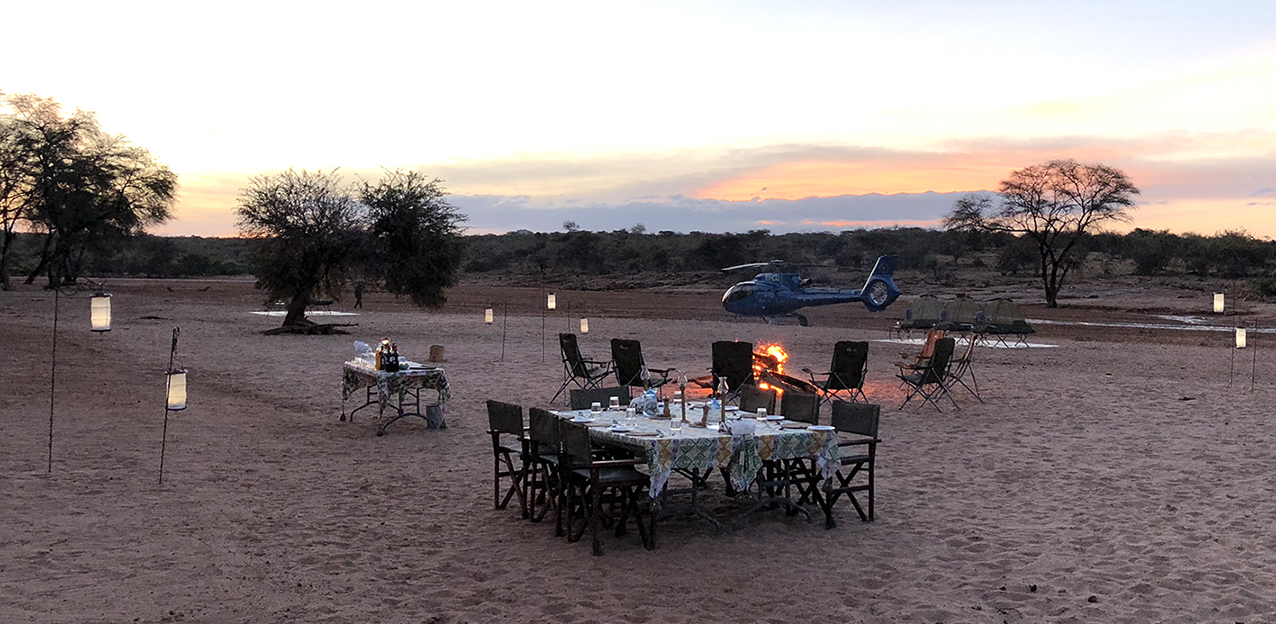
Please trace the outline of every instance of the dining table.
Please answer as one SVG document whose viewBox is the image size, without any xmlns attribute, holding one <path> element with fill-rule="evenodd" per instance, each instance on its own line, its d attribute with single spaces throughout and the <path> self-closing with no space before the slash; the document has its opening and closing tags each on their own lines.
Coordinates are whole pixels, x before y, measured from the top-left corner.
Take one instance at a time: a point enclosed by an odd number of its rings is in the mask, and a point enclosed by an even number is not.
<svg viewBox="0 0 1276 624">
<path fill-rule="evenodd" d="M 600 444 L 624 447 L 643 454 L 650 477 L 649 496 L 662 502 L 661 516 L 690 511 L 721 530 L 721 523 L 698 504 L 698 496 L 708 477 L 715 471 L 725 474 L 734 492 L 747 492 L 765 463 L 775 460 L 814 460 L 823 481 L 833 477 L 840 465 L 837 433 L 833 427 L 807 424 L 772 415 L 768 419 L 758 420 L 757 415 L 727 408 L 726 427 L 721 426 L 721 415 L 711 415 L 706 427 L 697 426 L 702 418 L 703 403 L 687 402 L 687 420 L 678 431 L 673 431 L 673 423 L 682 421 L 681 406 L 673 408 L 671 418 L 635 414 L 631 424 L 625 411 L 560 410 L 555 413 L 563 419 L 589 427 L 591 439 Z M 690 486 L 677 492 L 691 494 L 690 504 L 674 507 L 667 505 L 667 484 L 675 471 L 690 479 Z M 732 434 L 727 431 L 744 418 L 755 422 L 752 432 Z M 748 427 L 734 427 L 738 431 Z"/>
</svg>

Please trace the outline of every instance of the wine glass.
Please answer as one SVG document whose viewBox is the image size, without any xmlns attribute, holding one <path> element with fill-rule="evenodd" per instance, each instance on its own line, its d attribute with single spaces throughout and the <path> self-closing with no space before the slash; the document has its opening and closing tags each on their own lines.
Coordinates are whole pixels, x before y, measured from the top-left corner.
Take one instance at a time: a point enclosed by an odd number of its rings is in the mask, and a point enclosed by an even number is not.
<svg viewBox="0 0 1276 624">
<path fill-rule="evenodd" d="M 592 418 L 595 419 L 599 418 L 602 412 L 601 402 L 592 402 L 590 409 Z"/>
<path fill-rule="evenodd" d="M 619 399 L 616 395 L 609 398 L 609 411 L 619 411 Z"/>
</svg>

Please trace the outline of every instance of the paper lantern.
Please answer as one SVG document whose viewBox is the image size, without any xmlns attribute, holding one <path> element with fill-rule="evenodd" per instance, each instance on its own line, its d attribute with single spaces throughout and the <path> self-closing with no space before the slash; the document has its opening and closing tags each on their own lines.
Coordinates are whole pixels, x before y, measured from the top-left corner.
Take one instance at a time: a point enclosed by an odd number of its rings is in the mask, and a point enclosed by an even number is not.
<svg viewBox="0 0 1276 624">
<path fill-rule="evenodd" d="M 183 410 L 186 408 L 187 395 L 186 388 L 186 379 L 187 371 L 179 369 L 171 371 L 167 374 L 168 380 L 167 409 L 172 411 Z"/>
<path fill-rule="evenodd" d="M 1237 327 L 1235 335 L 1236 349 L 1246 349 L 1247 341 L 1246 329 L 1243 327 Z"/>
<path fill-rule="evenodd" d="M 549 293 L 547 297 L 547 309 L 552 310 L 556 310 L 556 297 L 554 293 Z"/>
<path fill-rule="evenodd" d="M 1224 312 L 1225 299 L 1225 295 L 1222 293 L 1214 293 L 1213 310 L 1216 313 L 1220 313 Z"/>
<path fill-rule="evenodd" d="M 580 333 L 585 334 L 589 333 L 589 322 L 587 318 L 581 318 L 580 321 Z"/>
<path fill-rule="evenodd" d="M 486 308 L 484 315 L 484 322 L 487 324 L 494 324 L 494 310 L 491 308 Z"/>
<path fill-rule="evenodd" d="M 91 330 L 95 332 L 106 332 L 111 330 L 111 295 L 104 293 L 97 293 L 91 299 Z"/>
</svg>

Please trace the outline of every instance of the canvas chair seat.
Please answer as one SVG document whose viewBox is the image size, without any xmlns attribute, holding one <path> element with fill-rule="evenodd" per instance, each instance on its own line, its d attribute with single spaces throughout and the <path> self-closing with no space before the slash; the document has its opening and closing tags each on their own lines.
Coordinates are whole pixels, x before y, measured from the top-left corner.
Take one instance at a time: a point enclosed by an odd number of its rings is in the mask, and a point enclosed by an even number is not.
<svg viewBox="0 0 1276 624">
<path fill-rule="evenodd" d="M 623 466 L 619 467 L 608 467 L 598 469 L 598 479 L 600 483 L 609 486 L 627 484 L 632 486 L 643 485 L 649 483 L 650 477 L 630 466 Z M 591 476 L 591 471 L 585 467 L 572 470 L 573 477 L 588 480 Z"/>
</svg>

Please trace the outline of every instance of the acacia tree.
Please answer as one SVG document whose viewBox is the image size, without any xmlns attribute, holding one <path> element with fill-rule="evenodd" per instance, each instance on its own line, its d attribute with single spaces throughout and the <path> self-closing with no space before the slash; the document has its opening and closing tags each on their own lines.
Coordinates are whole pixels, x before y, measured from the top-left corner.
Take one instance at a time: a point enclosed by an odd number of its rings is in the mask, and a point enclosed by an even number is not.
<svg viewBox="0 0 1276 624">
<path fill-rule="evenodd" d="M 283 327 L 297 327 L 311 324 L 305 318 L 306 307 L 314 295 L 338 297 L 362 242 L 366 210 L 349 192 L 341 182 L 336 170 L 308 172 L 289 170 L 276 175 L 251 177 L 247 188 L 241 192 L 237 209 L 238 227 L 242 235 L 262 240 L 255 257 L 257 288 L 266 290 L 270 299 L 284 299 L 287 303 Z"/>
<path fill-rule="evenodd" d="M 439 179 L 432 180 L 417 172 L 386 171 L 386 177 L 375 184 L 364 182 L 360 191 L 360 199 L 369 209 L 371 243 L 368 248 L 368 268 L 370 273 L 381 278 L 387 291 L 399 295 L 408 295 L 417 306 L 437 306 L 447 301 L 442 289 L 455 285 L 463 254 L 460 224 L 467 218 L 447 202 Z"/>
<path fill-rule="evenodd" d="M 177 176 L 145 150 L 131 144 L 124 136 L 104 133 L 91 113 L 80 111 L 64 116 L 57 101 L 32 95 L 10 96 L 4 101 L 13 112 L 0 116 L 0 223 L 4 231 L 0 260 L 0 274 L 7 287 L 7 260 L 15 229 L 22 220 L 44 236 L 38 264 L 25 281 L 31 283 L 44 272 L 53 286 L 57 281 L 73 282 L 80 271 L 85 252 L 106 247 L 143 232 L 147 226 L 168 220 L 177 188 Z"/>
<path fill-rule="evenodd" d="M 1129 220 L 1126 209 L 1136 206 L 1132 197 L 1140 192 L 1120 170 L 1101 164 L 1088 165 L 1068 160 L 1054 160 L 1015 171 L 1000 183 L 996 197 L 983 193 L 969 194 L 958 200 L 945 220 L 946 229 L 953 230 L 1004 232 L 1027 238 L 1036 244 L 1039 262 L 1038 268 L 1048 307 L 1058 307 L 1058 294 L 1070 270 L 1076 267 L 1081 259 L 1080 244 L 1084 237 L 1105 222 Z"/>
<path fill-rule="evenodd" d="M 416 305 L 441 305 L 445 300 L 443 289 L 454 284 L 462 257 L 459 223 L 466 219 L 447 203 L 439 180 L 430 180 L 417 172 L 390 171 L 380 183 L 343 184 L 335 169 L 328 172 L 287 171 L 276 175 L 251 178 L 249 187 L 242 192 L 237 210 L 239 229 L 242 235 L 262 239 L 256 260 L 257 287 L 267 291 L 270 298 L 287 300 L 287 312 L 282 327 L 306 331 L 314 325 L 305 319 L 306 304 L 317 294 L 337 299 L 351 276 L 358 273 L 383 283 L 389 292 L 410 296 Z"/>
</svg>

